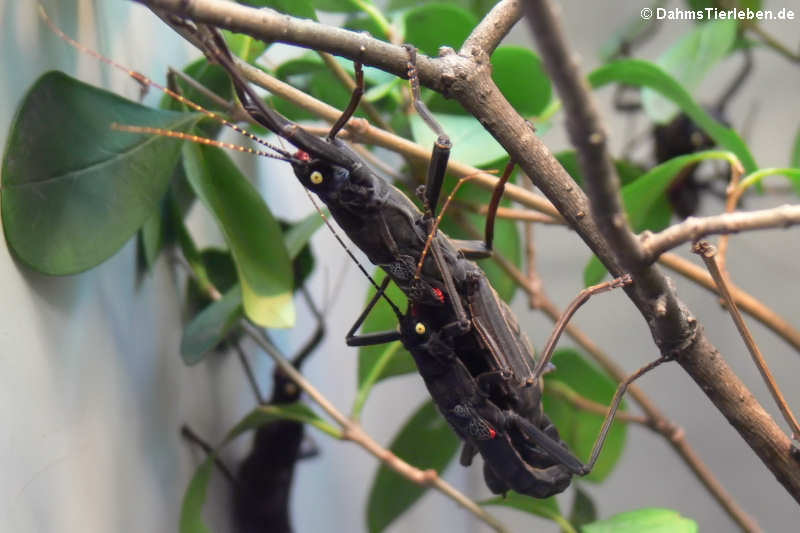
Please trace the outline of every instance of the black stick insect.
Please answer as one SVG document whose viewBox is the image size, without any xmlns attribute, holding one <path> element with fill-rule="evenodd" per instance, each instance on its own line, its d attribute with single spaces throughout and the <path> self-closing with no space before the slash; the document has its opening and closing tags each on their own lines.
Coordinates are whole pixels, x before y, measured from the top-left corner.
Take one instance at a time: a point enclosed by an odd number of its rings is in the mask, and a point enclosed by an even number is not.
<svg viewBox="0 0 800 533">
<path fill-rule="evenodd" d="M 424 215 L 405 195 L 378 176 L 335 136 L 356 109 L 364 86 L 360 65 L 356 65 L 358 85 L 348 106 L 325 139 L 314 136 L 263 104 L 250 86 L 241 77 L 223 39 L 214 29 L 173 19 L 168 22 L 229 73 L 243 108 L 252 118 L 300 149 L 294 155 L 274 146 L 275 157 L 291 163 L 297 177 L 306 188 L 316 193 L 351 240 L 407 294 L 411 305 L 405 315 L 383 293 L 386 286 L 378 287 L 378 294 L 347 335 L 348 345 L 367 345 L 399 340 L 411 351 L 439 409 L 466 443 L 461 463 L 468 464 L 478 451 L 484 456 L 486 484 L 497 494 L 511 489 L 540 498 L 565 490 L 573 474 L 586 475 L 596 460 L 620 400 L 629 383 L 664 360 L 660 359 L 638 371 L 620 385 L 588 464 L 583 464 L 566 447 L 541 407 L 541 377 L 547 368 L 554 344 L 568 319 L 590 295 L 631 281 L 622 279 L 582 292 L 559 322 L 542 357 L 534 364 L 533 351 L 509 309 L 498 297 L 483 273 L 469 258 L 485 257 L 492 251 L 492 214 L 483 242 L 453 241 L 437 230 L 435 212 L 451 143 L 418 97 L 414 50 L 409 48 L 409 71 L 416 108 L 438 135 L 423 195 Z M 383 296 L 400 321 L 400 330 L 362 335 L 355 334 L 372 305 Z M 493 196 L 490 212 L 496 211 L 504 183 L 502 179 Z"/>
<path fill-rule="evenodd" d="M 240 75 L 224 42 L 210 27 L 180 25 L 181 33 L 193 35 L 205 54 L 229 73 L 243 107 L 253 119 L 301 149 L 289 160 L 300 182 L 320 197 L 341 227 L 374 264 L 381 266 L 389 275 L 345 338 L 351 347 L 400 341 L 410 350 L 438 408 L 465 443 L 462 462 L 467 465 L 478 451 L 485 458 L 485 482 L 497 494 L 511 489 L 540 498 L 564 491 L 573 474 L 584 475 L 590 471 L 597 458 L 621 397 L 630 382 L 662 362 L 662 358 L 646 366 L 620 385 L 588 464 L 583 464 L 566 447 L 541 407 L 541 380 L 558 337 L 569 317 L 591 294 L 630 282 L 626 277 L 583 292 L 562 319 L 539 362 L 532 368 L 532 350 L 506 305 L 501 302 L 481 270 L 467 258 L 486 257 L 492 250 L 492 223 L 509 168 L 494 193 L 484 242 L 455 242 L 436 230 L 435 211 L 449 156 L 450 141 L 419 98 L 414 49 L 408 46 L 410 79 L 416 109 L 437 134 L 425 188 L 420 192 L 426 212 L 421 214 L 404 195 L 377 176 L 335 136 L 354 112 L 364 87 L 361 67 L 356 63 L 358 85 L 347 108 L 324 140 L 309 134 L 265 105 Z M 366 316 L 381 297 L 388 301 L 400 324 L 399 331 L 355 335 Z M 404 315 L 383 293 L 391 279 L 409 296 L 409 311 Z"/>
</svg>

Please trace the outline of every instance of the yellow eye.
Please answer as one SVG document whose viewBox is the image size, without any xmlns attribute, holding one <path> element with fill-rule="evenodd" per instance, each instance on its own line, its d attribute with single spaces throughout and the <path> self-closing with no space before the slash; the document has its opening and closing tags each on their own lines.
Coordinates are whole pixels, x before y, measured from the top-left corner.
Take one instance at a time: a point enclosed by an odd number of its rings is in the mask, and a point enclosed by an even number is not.
<svg viewBox="0 0 800 533">
<path fill-rule="evenodd" d="M 322 183 L 324 179 L 323 175 L 321 172 L 314 170 L 310 175 L 310 180 L 312 184 L 318 185 Z"/>
<path fill-rule="evenodd" d="M 426 327 L 423 323 L 419 322 L 415 325 L 415 332 L 420 335 L 422 335 L 426 333 Z"/>
</svg>

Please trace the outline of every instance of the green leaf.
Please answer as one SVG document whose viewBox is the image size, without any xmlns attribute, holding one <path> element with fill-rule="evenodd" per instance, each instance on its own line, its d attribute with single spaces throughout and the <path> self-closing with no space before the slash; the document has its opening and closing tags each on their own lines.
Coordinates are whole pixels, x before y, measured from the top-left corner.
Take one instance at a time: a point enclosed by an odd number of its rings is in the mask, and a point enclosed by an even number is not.
<svg viewBox="0 0 800 533">
<path fill-rule="evenodd" d="M 477 23 L 477 18 L 469 12 L 464 9 L 452 4 L 428 4 L 410 9 L 405 15 L 404 19 L 405 27 L 404 41 L 412 44 L 418 48 L 421 53 L 434 57 L 438 55 L 438 51 L 441 46 L 449 46 L 458 50 Z"/>
<path fill-rule="evenodd" d="M 736 20 L 718 20 L 696 27 L 664 53 L 655 63 L 688 91 L 696 89 L 712 67 L 729 54 L 735 40 L 738 24 Z M 650 88 L 645 88 L 642 92 L 642 101 L 645 112 L 656 123 L 668 123 L 679 111 L 666 95 L 662 95 Z"/>
<path fill-rule="evenodd" d="M 303 247 L 306 246 L 313 234 L 323 225 L 324 221 L 322 217 L 318 212 L 315 211 L 298 222 L 293 224 L 286 232 L 284 238 L 287 251 L 290 259 L 294 260 L 299 254 Z M 324 211 L 325 216 L 330 216 L 326 208 Z"/>
<path fill-rule="evenodd" d="M 293 274 L 290 259 L 284 244 L 281 228 L 270 212 L 260 195 L 239 171 L 225 152 L 217 148 L 187 143 L 184 147 L 184 164 L 189 181 L 202 202 L 216 217 L 235 260 L 241 287 L 245 313 L 254 322 L 265 327 L 291 327 L 296 319 L 292 298 Z"/>
<path fill-rule="evenodd" d="M 153 110 L 78 81 L 58 72 L 50 72 L 39 78 L 26 95 L 12 123 L 3 158 L 2 173 L 2 219 L 7 243 L 19 260 L 44 274 L 61 275 L 77 273 L 97 265 L 113 255 L 158 209 L 180 154 L 181 141 L 160 136 L 125 133 L 111 130 L 112 122 L 186 131 L 199 119 L 199 115 Z"/>
<path fill-rule="evenodd" d="M 316 21 L 318 20 L 314 9 L 312 0 L 247 0 L 239 3 L 244 3 L 256 7 L 268 7 L 285 14 L 300 18 L 310 19 Z"/>
<path fill-rule="evenodd" d="M 653 168 L 634 181 L 623 187 L 621 193 L 625 210 L 632 229 L 637 233 L 644 230 L 659 231 L 668 226 L 672 211 L 667 199 L 666 192 L 673 181 L 684 167 L 704 160 L 723 159 L 732 164 L 736 164 L 736 157 L 731 152 L 712 150 L 675 157 Z M 596 256 L 592 256 L 584 271 L 584 282 L 586 286 L 599 283 L 608 272 Z"/>
<path fill-rule="evenodd" d="M 558 503 L 554 497 L 543 499 L 536 499 L 511 491 L 504 497 L 496 497 L 479 503 L 484 506 L 490 506 L 495 505 L 509 507 L 530 514 L 552 520 L 560 525 L 564 531 L 574 533 L 574 530 L 566 519 L 561 514 L 559 508 Z"/>
<path fill-rule="evenodd" d="M 228 30 L 222 30 L 225 39 L 232 53 L 250 64 L 263 55 L 269 44 L 248 35 L 240 33 L 235 33 Z"/>
<path fill-rule="evenodd" d="M 597 520 L 597 511 L 596 506 L 589 493 L 584 490 L 579 483 L 575 482 L 575 496 L 569 518 L 569 522 L 574 526 L 579 527 Z"/>
<path fill-rule="evenodd" d="M 738 158 L 748 173 L 756 170 L 758 166 L 745 143 L 736 132 L 724 126 L 715 120 L 703 109 L 696 103 L 685 89 L 666 73 L 657 66 L 649 62 L 638 60 L 620 60 L 601 67 L 589 75 L 589 80 L 593 87 L 599 87 L 608 83 L 616 82 L 639 86 L 645 86 L 656 90 L 679 106 L 684 112 L 720 146 L 734 153 Z"/>
<path fill-rule="evenodd" d="M 315 9 L 319 11 L 330 12 L 343 12 L 347 13 L 360 11 L 361 9 L 358 0 L 312 0 L 312 3 Z"/>
<path fill-rule="evenodd" d="M 610 404 L 617 387 L 615 382 L 606 375 L 586 361 L 577 351 L 570 349 L 556 350 L 553 361 L 557 369 L 547 375 L 543 403 L 545 411 L 572 452 L 583 461 L 588 460 L 605 416 L 575 408 L 571 402 L 552 392 L 552 388 L 564 386 L 587 399 L 606 405 Z M 612 426 L 602 451 L 592 472 L 583 478 L 588 481 L 599 482 L 605 479 L 614 467 L 623 450 L 627 428 L 625 424 L 616 421 Z M 623 402 L 619 410 L 625 410 Z"/>
<path fill-rule="evenodd" d="M 449 426 L 441 416 L 432 402 L 427 401 L 411 417 L 396 436 L 389 449 L 399 457 L 420 469 L 433 469 L 441 473 L 452 460 L 458 449 L 460 441 Z M 423 495 L 427 488 L 411 483 L 381 463 L 370 490 L 367 506 L 367 522 L 370 533 L 375 533 L 385 530 L 393 521 L 410 507 Z"/>
<path fill-rule="evenodd" d="M 583 281 L 585 288 L 599 283 L 608 275 L 608 271 L 596 255 L 592 255 L 583 270 Z"/>
<path fill-rule="evenodd" d="M 635 232 L 640 232 L 646 229 L 657 232 L 667 226 L 669 219 L 661 220 L 661 226 L 648 226 L 647 223 L 654 208 L 665 196 L 668 188 L 684 167 L 704 160 L 723 159 L 735 165 L 735 155 L 729 152 L 714 150 L 693 153 L 671 159 L 651 169 L 635 181 L 624 187 L 621 192 L 624 206 L 630 223 Z"/>
<path fill-rule="evenodd" d="M 547 106 L 551 99 L 551 83 L 538 56 L 529 49 L 516 46 L 503 46 L 496 49 L 491 58 L 493 70 L 492 77 L 499 89 L 515 109 L 521 114 L 527 116 L 539 115 Z"/>
<path fill-rule="evenodd" d="M 695 521 L 683 517 L 676 511 L 668 509 L 650 508 L 636 510 L 620 513 L 608 519 L 588 524 L 582 527 L 582 533 L 697 533 L 700 529 Z"/>
<path fill-rule="evenodd" d="M 205 355 L 221 342 L 222 342 L 242 315 L 242 295 L 240 286 L 236 285 L 225 293 L 222 298 L 210 304 L 192 319 L 183 331 L 180 348 L 181 356 L 185 364 L 191 366 L 201 362 Z"/>
<path fill-rule="evenodd" d="M 318 429 L 331 437 L 339 439 L 343 438 L 342 432 L 317 415 L 311 408 L 304 403 L 296 402 L 296 403 L 276 405 L 272 404 L 259 406 L 254 409 L 230 430 L 220 447 L 247 431 L 257 429 L 276 420 L 290 420 L 308 424 Z"/>
<path fill-rule="evenodd" d="M 213 456 L 209 456 L 205 461 L 198 466 L 185 492 L 181 508 L 179 528 L 180 533 L 212 533 L 203 521 L 202 510 L 205 503 L 207 490 L 213 470 L 214 466 Z"/>
<path fill-rule="evenodd" d="M 158 209 L 147 219 L 141 229 L 140 235 L 142 251 L 148 271 L 152 269 L 163 246 L 164 241 L 165 221 L 162 213 L 162 209 Z"/>
<path fill-rule="evenodd" d="M 442 114 L 434 113 L 435 117 L 445 131 L 450 135 L 453 146 L 451 153 L 451 158 L 472 166 L 483 167 L 494 164 L 507 157 L 507 153 L 502 147 L 480 124 L 473 116 Z M 433 146 L 437 136 L 416 113 L 410 116 L 410 124 L 414 141 L 423 146 Z"/>
</svg>

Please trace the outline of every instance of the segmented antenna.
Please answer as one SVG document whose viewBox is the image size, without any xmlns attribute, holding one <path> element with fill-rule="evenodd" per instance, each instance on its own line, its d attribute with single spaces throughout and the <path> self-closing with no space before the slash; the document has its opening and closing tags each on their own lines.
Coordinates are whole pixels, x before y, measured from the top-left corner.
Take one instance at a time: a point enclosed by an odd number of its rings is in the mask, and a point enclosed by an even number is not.
<svg viewBox="0 0 800 533">
<path fill-rule="evenodd" d="M 185 140 L 201 144 L 223 148 L 251 154 L 280 160 L 290 162 L 292 159 L 269 152 L 231 143 L 187 133 L 162 128 L 143 126 L 127 125 L 114 122 L 110 126 L 112 130 L 133 133 L 148 134 Z"/>
<path fill-rule="evenodd" d="M 56 26 L 47 14 L 43 6 L 38 4 L 38 13 L 51 30 L 60 38 L 76 49 L 112 67 L 125 73 L 141 85 L 154 87 L 177 101 L 239 133 L 283 156 L 287 160 L 292 160 L 291 154 L 281 148 L 270 143 L 229 121 L 222 116 L 199 105 L 180 94 L 158 83 L 141 73 L 130 69 L 73 39 Z"/>
</svg>

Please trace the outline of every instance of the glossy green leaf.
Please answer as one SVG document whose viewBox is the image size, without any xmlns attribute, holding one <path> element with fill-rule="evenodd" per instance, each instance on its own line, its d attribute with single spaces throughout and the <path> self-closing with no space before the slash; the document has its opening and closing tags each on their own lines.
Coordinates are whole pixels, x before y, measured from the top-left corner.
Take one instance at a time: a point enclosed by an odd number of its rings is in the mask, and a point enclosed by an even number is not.
<svg viewBox="0 0 800 533">
<path fill-rule="evenodd" d="M 311 425 L 333 438 L 342 439 L 342 432 L 320 417 L 307 405 L 300 402 L 295 403 L 276 405 L 272 404 L 259 406 L 255 408 L 230 430 L 223 444 L 225 444 L 246 431 L 255 430 L 267 424 L 277 420 L 291 420 Z"/>
<path fill-rule="evenodd" d="M 610 404 L 616 389 L 616 384 L 609 377 L 587 362 L 577 351 L 570 349 L 563 349 L 556 352 L 553 359 L 556 369 L 545 377 L 546 384 L 543 402 L 545 411 L 572 452 L 584 462 L 588 460 L 605 416 L 578 409 L 571 403 L 559 395 L 548 392 L 549 384 L 556 382 L 565 385 L 572 391 L 590 400 L 606 405 Z M 625 441 L 627 426 L 619 421 L 615 421 L 609 433 L 601 454 L 592 472 L 582 479 L 598 482 L 606 478 L 611 471 L 621 455 Z M 624 402 L 620 409 L 624 411 Z M 560 386 L 554 383 L 553 387 Z"/>
<path fill-rule="evenodd" d="M 346 13 L 355 12 L 361 10 L 358 0 L 311 0 L 313 7 L 317 10 L 327 12 L 342 12 Z M 372 3 L 367 0 L 366 0 L 367 3 Z"/>
<path fill-rule="evenodd" d="M 179 527 L 180 533 L 211 533 L 211 531 L 204 522 L 202 515 L 202 510 L 205 503 L 208 485 L 210 481 L 214 466 L 213 456 L 209 456 L 196 470 L 185 492 L 181 508 Z"/>
<path fill-rule="evenodd" d="M 585 525 L 581 528 L 581 533 L 697 533 L 699 529 L 696 522 L 688 518 L 683 517 L 676 511 L 668 509 L 652 508 L 647 508 L 620 513 L 608 519 Z"/>
<path fill-rule="evenodd" d="M 708 73 L 718 62 L 729 54 L 735 39 L 738 25 L 737 20 L 717 20 L 694 28 L 685 36 L 668 49 L 655 63 L 688 91 L 695 90 Z M 642 92 L 642 102 L 645 111 L 653 122 L 663 124 L 669 122 L 678 112 L 676 105 L 666 96 L 653 89 L 645 88 Z"/>
<path fill-rule="evenodd" d="M 673 181 L 684 167 L 704 160 L 719 159 L 735 162 L 735 155 L 730 152 L 711 150 L 679 156 L 654 167 L 633 182 L 623 187 L 621 192 L 624 206 L 632 229 L 637 233 L 646 229 L 652 231 L 659 231 L 668 225 L 672 210 L 667 198 L 666 192 Z M 586 286 L 598 283 L 606 276 L 607 270 L 594 255 L 584 270 L 584 282 Z"/>
<path fill-rule="evenodd" d="M 635 181 L 622 189 L 622 198 L 629 221 L 635 233 L 648 229 L 656 232 L 667 226 L 668 218 L 661 227 L 647 226 L 648 217 L 657 203 L 665 197 L 668 188 L 684 167 L 705 160 L 721 159 L 734 162 L 735 156 L 729 152 L 710 150 L 679 156 L 652 168 Z"/>
<path fill-rule="evenodd" d="M 433 469 L 441 473 L 452 460 L 457 452 L 460 441 L 449 426 L 441 416 L 432 402 L 427 401 L 410 418 L 393 440 L 390 449 L 397 456 L 423 470 Z M 370 533 L 381 532 L 410 507 L 423 495 L 427 488 L 411 483 L 381 463 L 371 487 L 367 505 L 367 523 Z"/>
<path fill-rule="evenodd" d="M 222 298 L 210 304 L 192 319 L 184 329 L 180 346 L 181 357 L 186 365 L 192 366 L 203 360 L 204 356 L 222 341 L 236 324 L 243 312 L 241 287 L 237 285 L 225 292 Z"/>
<path fill-rule="evenodd" d="M 416 46 L 421 53 L 434 57 L 438 55 L 439 46 L 448 46 L 458 50 L 477 23 L 477 18 L 469 12 L 457 5 L 440 3 L 442 4 L 429 4 L 415 7 L 406 12 L 404 19 L 405 27 L 404 41 Z"/>
<path fill-rule="evenodd" d="M 324 224 L 324 220 L 318 212 L 315 211 L 293 225 L 286 231 L 284 238 L 286 247 L 289 257 L 293 260 L 298 256 L 303 247 L 307 245 L 310 239 L 317 230 Z M 325 216 L 330 216 L 327 209 L 323 209 Z"/>
<path fill-rule="evenodd" d="M 538 115 L 546 108 L 551 99 L 551 83 L 538 56 L 527 48 L 516 46 L 503 46 L 496 49 L 491 57 L 492 67 L 492 78 L 504 96 L 519 113 L 526 116 Z"/>
<path fill-rule="evenodd" d="M 164 244 L 165 220 L 161 209 L 157 209 L 145 222 L 141 228 L 140 237 L 140 242 L 142 254 L 145 261 L 146 267 L 148 270 L 152 269 Z"/>
<path fill-rule="evenodd" d="M 440 114 L 435 113 L 435 118 L 450 137 L 452 144 L 451 158 L 458 161 L 472 166 L 483 167 L 494 164 L 507 157 L 507 153 L 502 147 L 480 124 L 473 116 Z M 426 147 L 432 147 L 437 136 L 416 113 L 410 116 L 410 122 L 413 138 L 416 143 Z"/>
<path fill-rule="evenodd" d="M 51 72 L 42 76 L 30 89 L 13 120 L 3 157 L 2 178 L 2 218 L 6 241 L 18 259 L 35 270 L 52 275 L 72 274 L 95 266 L 113 255 L 158 209 L 180 154 L 181 141 L 158 136 L 111 131 L 112 123 L 158 127 L 176 130 L 187 130 L 199 119 L 198 115 L 161 111 L 147 108 L 78 81 L 58 72 Z"/>
<path fill-rule="evenodd" d="M 575 495 L 569 517 L 569 521 L 574 527 L 579 527 L 597 520 L 597 510 L 596 505 L 590 494 L 583 489 L 579 482 L 574 482 L 575 491 Z"/>
<path fill-rule="evenodd" d="M 264 54 L 268 46 L 265 42 L 245 34 L 231 32 L 227 30 L 222 30 L 225 39 L 232 53 L 250 64 Z"/>
<path fill-rule="evenodd" d="M 608 83 L 615 82 L 648 87 L 657 91 L 668 98 L 676 104 L 703 130 L 721 147 L 733 152 L 738 158 L 748 173 L 756 170 L 758 166 L 745 143 L 736 132 L 724 126 L 715 120 L 692 99 L 691 95 L 666 73 L 656 65 L 645 61 L 637 60 L 620 60 L 599 68 L 590 74 L 589 80 L 593 87 L 599 87 Z"/>
<path fill-rule="evenodd" d="M 542 499 L 533 498 L 510 491 L 505 497 L 499 496 L 479 503 L 484 506 L 500 506 L 509 507 L 530 514 L 552 520 L 562 526 L 563 531 L 574 532 L 574 529 L 570 526 L 568 522 L 561 514 L 557 500 L 553 497 Z"/>
<path fill-rule="evenodd" d="M 480 19 L 496 4 L 496 0 L 450 0 L 450 3 L 457 5 L 471 12 L 476 18 Z M 389 0 L 387 9 L 390 11 L 401 10 L 413 7 L 417 7 L 422 5 L 443 3 L 443 0 Z"/>
<path fill-rule="evenodd" d="M 311 0 L 247 0 L 239 2 L 256 7 L 268 7 L 280 12 L 296 17 L 314 20 L 318 20 L 313 6 L 314 2 Z"/>
<path fill-rule="evenodd" d="M 241 287 L 245 313 L 254 322 L 265 327 L 292 327 L 296 318 L 292 299 L 293 275 L 290 259 L 284 244 L 283 235 L 279 224 L 273 217 L 260 195 L 239 171 L 225 152 L 217 148 L 187 143 L 184 147 L 184 164 L 188 178 L 198 196 L 207 208 L 213 213 L 219 224 L 235 260 Z"/>
<path fill-rule="evenodd" d="M 208 248 L 195 252 L 196 257 L 191 261 L 187 260 L 195 274 L 187 280 L 187 286 L 184 309 L 187 316 L 195 318 L 197 314 L 213 302 L 208 293 L 211 285 L 219 292 L 224 294 L 238 284 L 238 277 L 234 260 L 228 250 L 213 248 Z M 201 284 L 200 277 L 204 278 Z"/>
</svg>

